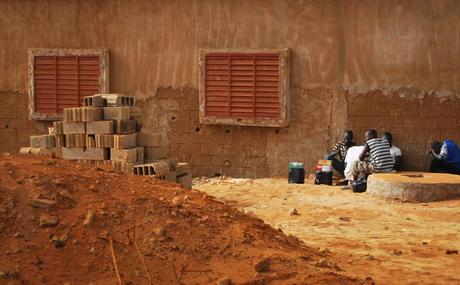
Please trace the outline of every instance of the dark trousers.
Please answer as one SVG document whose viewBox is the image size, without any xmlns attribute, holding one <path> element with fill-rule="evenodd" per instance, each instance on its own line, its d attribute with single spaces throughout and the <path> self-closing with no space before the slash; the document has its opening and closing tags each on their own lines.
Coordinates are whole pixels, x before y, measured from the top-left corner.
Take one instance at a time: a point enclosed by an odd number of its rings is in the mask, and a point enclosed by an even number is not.
<svg viewBox="0 0 460 285">
<path fill-rule="evenodd" d="M 430 172 L 441 173 L 460 174 L 460 169 L 456 168 L 454 165 L 454 164 L 447 162 L 444 160 L 433 158 L 430 163 L 429 168 Z"/>
<path fill-rule="evenodd" d="M 332 160 L 332 165 L 335 170 L 340 174 L 343 176 L 345 176 L 344 174 L 345 166 L 345 162 L 337 159 L 330 155 L 326 155 L 325 158 L 327 160 Z"/>
</svg>

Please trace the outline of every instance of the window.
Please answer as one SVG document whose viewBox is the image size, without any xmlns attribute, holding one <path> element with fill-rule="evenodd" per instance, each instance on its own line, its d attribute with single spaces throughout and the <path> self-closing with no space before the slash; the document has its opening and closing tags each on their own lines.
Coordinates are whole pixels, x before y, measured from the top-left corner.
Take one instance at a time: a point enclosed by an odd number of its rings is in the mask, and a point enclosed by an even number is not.
<svg viewBox="0 0 460 285">
<path fill-rule="evenodd" d="M 29 110 L 31 119 L 46 120 L 53 120 L 60 119 L 64 108 L 82 106 L 83 101 L 83 97 L 100 93 L 108 93 L 108 71 L 109 66 L 108 51 L 103 49 L 79 50 L 53 49 L 31 49 L 29 52 L 29 76 L 30 80 L 29 93 Z"/>
<path fill-rule="evenodd" d="M 280 127 L 287 126 L 289 122 L 289 49 L 263 50 L 220 50 L 202 49 L 200 55 L 200 122 L 207 124 L 223 124 L 257 126 Z"/>
</svg>

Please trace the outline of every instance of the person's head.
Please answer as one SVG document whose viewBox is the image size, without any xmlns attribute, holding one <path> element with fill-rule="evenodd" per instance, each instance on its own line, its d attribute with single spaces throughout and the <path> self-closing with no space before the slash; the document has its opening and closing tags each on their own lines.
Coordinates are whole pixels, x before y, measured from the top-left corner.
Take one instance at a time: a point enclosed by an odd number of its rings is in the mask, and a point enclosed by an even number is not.
<svg viewBox="0 0 460 285">
<path fill-rule="evenodd" d="M 351 145 L 351 144 L 353 141 L 353 132 L 351 130 L 347 130 L 344 132 L 343 141 L 346 145 Z"/>
<path fill-rule="evenodd" d="M 431 148 L 434 153 L 439 154 L 440 154 L 442 146 L 442 143 L 439 141 L 435 141 L 431 144 Z"/>
<path fill-rule="evenodd" d="M 389 132 L 384 132 L 383 135 L 384 138 L 386 138 L 390 145 L 391 147 L 392 145 L 393 137 L 391 133 Z"/>
<path fill-rule="evenodd" d="M 370 130 L 366 131 L 365 135 L 365 139 L 366 141 L 372 139 L 377 138 L 377 131 L 374 129 L 368 129 Z"/>
</svg>

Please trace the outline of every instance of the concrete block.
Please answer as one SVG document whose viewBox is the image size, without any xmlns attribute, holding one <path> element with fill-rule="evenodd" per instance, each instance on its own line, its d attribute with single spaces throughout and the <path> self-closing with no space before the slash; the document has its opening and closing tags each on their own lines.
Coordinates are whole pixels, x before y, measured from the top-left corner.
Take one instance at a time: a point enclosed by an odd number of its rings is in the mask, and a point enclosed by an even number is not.
<svg viewBox="0 0 460 285">
<path fill-rule="evenodd" d="M 159 161 L 157 162 L 137 165 L 133 167 L 133 174 L 138 175 L 148 176 L 159 175 L 166 175 L 169 171 L 169 164 L 165 161 Z"/>
<path fill-rule="evenodd" d="M 61 158 L 62 156 L 61 148 L 30 148 L 30 154 L 39 155 L 47 155 L 52 157 Z"/>
<path fill-rule="evenodd" d="M 186 188 L 191 188 L 193 184 L 192 178 L 191 174 L 187 174 L 183 175 L 177 176 L 177 182 Z"/>
<path fill-rule="evenodd" d="M 137 133 L 133 134 L 121 135 L 114 135 L 114 148 L 120 149 L 124 149 L 133 147 L 137 146 Z"/>
<path fill-rule="evenodd" d="M 103 99 L 105 100 L 106 104 L 106 106 L 112 107 L 129 106 L 134 106 L 135 101 L 133 97 L 120 94 L 100 94 Z"/>
<path fill-rule="evenodd" d="M 91 134 L 86 134 L 85 137 L 85 145 L 87 148 L 91 148 L 96 147 L 96 143 L 95 136 L 97 135 Z"/>
<path fill-rule="evenodd" d="M 104 98 L 99 94 L 95 94 L 97 95 L 88 96 L 84 97 L 84 106 L 101 107 L 102 107 L 106 106 L 106 102 Z"/>
<path fill-rule="evenodd" d="M 68 134 L 66 135 L 65 136 L 65 146 L 69 148 L 74 148 L 85 147 L 86 145 L 86 135 L 82 134 Z"/>
<path fill-rule="evenodd" d="M 55 137 L 55 143 L 56 147 L 64 147 L 66 146 L 65 141 L 65 135 L 61 134 L 56 134 Z"/>
<path fill-rule="evenodd" d="M 139 162 L 143 162 L 144 160 L 144 147 L 137 147 L 137 161 Z"/>
<path fill-rule="evenodd" d="M 87 122 L 86 125 L 86 133 L 89 134 L 113 134 L 114 132 L 114 123 L 111 119 L 106 121 L 97 121 Z"/>
<path fill-rule="evenodd" d="M 39 152 L 39 154 L 44 155 L 48 155 L 55 158 L 62 158 L 62 148 L 58 148 L 57 147 L 53 148 L 46 148 L 48 149 L 41 148 Z"/>
<path fill-rule="evenodd" d="M 140 120 L 142 117 L 143 116 L 142 109 L 138 107 L 130 107 L 130 118 L 133 119 Z"/>
<path fill-rule="evenodd" d="M 103 116 L 103 111 L 102 107 L 79 107 L 77 108 L 65 108 L 64 111 L 64 121 L 71 122 L 80 122 L 97 121 L 102 120 Z"/>
<path fill-rule="evenodd" d="M 55 134 L 58 135 L 64 134 L 63 131 L 63 122 L 61 121 L 55 121 L 54 123 L 53 121 L 53 126 L 55 130 Z"/>
<path fill-rule="evenodd" d="M 165 176 L 165 180 L 169 182 L 172 182 L 176 183 L 177 181 L 177 177 L 176 179 L 177 174 L 176 171 L 172 171 L 168 172 Z"/>
<path fill-rule="evenodd" d="M 177 163 L 177 158 L 169 158 L 168 160 L 169 162 L 171 172 L 172 171 L 176 171 L 177 169 L 178 161 Z"/>
<path fill-rule="evenodd" d="M 144 147 L 148 146 L 153 147 L 162 146 L 162 141 L 161 134 L 155 133 L 142 133 L 142 132 L 138 134 L 138 142 L 137 142 L 139 146 L 144 146 Z"/>
<path fill-rule="evenodd" d="M 62 148 L 62 158 L 68 160 L 106 160 L 108 155 L 107 154 L 107 150 L 104 148 L 74 148 L 64 147 L 66 148 Z"/>
<path fill-rule="evenodd" d="M 125 149 L 121 149 L 111 148 L 111 154 L 110 159 L 116 161 L 121 161 L 134 163 L 135 162 L 143 162 L 144 152 L 144 151 L 143 147 L 133 147 L 135 148 Z"/>
<path fill-rule="evenodd" d="M 100 107 L 81 107 L 82 111 L 82 121 L 87 122 L 95 121 L 99 121 L 103 119 L 103 109 Z"/>
<path fill-rule="evenodd" d="M 177 162 L 176 170 L 179 176 L 180 175 L 186 174 L 190 173 L 190 168 L 188 163 L 183 162 L 179 162 L 178 164 Z"/>
<path fill-rule="evenodd" d="M 63 122 L 62 124 L 63 134 L 85 134 L 86 132 L 86 123 L 84 122 Z"/>
<path fill-rule="evenodd" d="M 113 135 L 97 134 L 95 136 L 95 143 L 96 147 L 101 148 L 113 148 L 114 146 L 114 137 Z"/>
<path fill-rule="evenodd" d="M 30 154 L 31 152 L 31 147 L 21 147 L 19 151 L 20 154 Z"/>
<path fill-rule="evenodd" d="M 55 147 L 55 139 L 54 135 L 53 135 L 45 134 L 47 135 L 30 136 L 30 145 L 31 147 L 42 148 L 51 148 Z"/>
<path fill-rule="evenodd" d="M 112 167 L 114 170 L 115 171 L 125 173 L 132 173 L 132 171 L 133 167 L 140 164 L 141 163 L 132 163 L 120 161 L 111 161 Z"/>
<path fill-rule="evenodd" d="M 115 133 L 118 134 L 124 134 L 135 133 L 137 130 L 137 120 L 131 120 L 123 120 L 115 121 Z"/>
<path fill-rule="evenodd" d="M 145 161 L 150 161 L 167 158 L 168 150 L 169 149 L 165 146 L 147 146 L 145 147 L 144 148 L 144 157 Z"/>
<path fill-rule="evenodd" d="M 104 120 L 129 120 L 130 118 L 130 108 L 128 107 L 103 107 L 103 116 Z"/>
</svg>

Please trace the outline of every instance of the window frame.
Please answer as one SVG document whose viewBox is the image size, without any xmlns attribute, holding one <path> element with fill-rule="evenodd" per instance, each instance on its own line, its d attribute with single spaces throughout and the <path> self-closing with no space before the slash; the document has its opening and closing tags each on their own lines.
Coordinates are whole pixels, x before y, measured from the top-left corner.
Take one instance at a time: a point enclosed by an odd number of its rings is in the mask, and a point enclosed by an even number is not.
<svg viewBox="0 0 460 285">
<path fill-rule="evenodd" d="M 284 127 L 288 126 L 291 118 L 290 105 L 290 51 L 288 48 L 280 49 L 233 49 L 214 49 L 204 48 L 199 50 L 199 75 L 199 120 L 201 124 L 229 125 L 246 126 L 271 127 Z M 206 56 L 213 53 L 244 54 L 256 54 L 279 53 L 279 84 L 278 91 L 280 112 L 280 116 L 277 118 L 253 118 L 233 116 L 221 117 L 206 115 L 206 94 L 205 90 L 206 84 Z"/>
<path fill-rule="evenodd" d="M 100 93 L 109 93 L 109 49 L 59 49 L 37 48 L 31 48 L 28 50 L 29 94 L 29 103 L 28 101 L 29 116 L 31 120 L 36 120 L 49 121 L 60 120 L 63 118 L 63 114 L 55 113 L 45 113 L 37 112 L 35 108 L 34 72 L 34 60 L 36 56 L 99 56 L 100 60 L 100 73 L 99 77 Z"/>
</svg>

